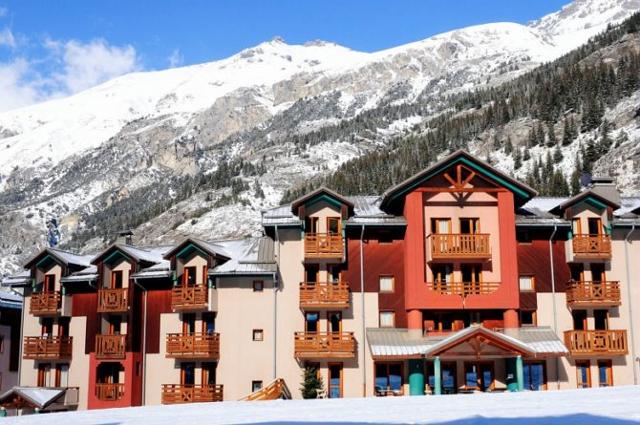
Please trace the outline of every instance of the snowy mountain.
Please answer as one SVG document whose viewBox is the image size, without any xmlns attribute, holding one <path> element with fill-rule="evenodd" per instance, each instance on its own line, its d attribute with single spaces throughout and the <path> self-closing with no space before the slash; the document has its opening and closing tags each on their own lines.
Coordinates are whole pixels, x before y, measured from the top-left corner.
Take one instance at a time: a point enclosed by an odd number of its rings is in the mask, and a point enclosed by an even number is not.
<svg viewBox="0 0 640 425">
<path fill-rule="evenodd" d="M 359 52 L 328 42 L 318 41 L 292 46 L 278 38 L 219 61 L 169 70 L 128 74 L 75 95 L 0 114 L 0 274 L 15 270 L 22 258 L 44 244 L 48 216 L 59 218 L 63 242 L 85 250 L 98 249 L 119 226 L 135 225 L 139 243 L 169 241 L 189 232 L 208 239 L 242 235 L 259 230 L 259 210 L 277 203 L 285 189 L 316 175 L 328 172 L 348 160 L 378 148 L 445 107 L 442 101 L 445 95 L 481 86 L 499 84 L 564 54 L 640 8 L 640 0 L 579 0 L 531 24 L 495 23 L 459 29 L 395 48 L 372 53 Z M 369 137 L 329 136 L 313 142 L 291 143 L 292 137 L 319 134 L 334 125 L 383 107 L 419 101 L 426 106 L 413 116 L 390 121 L 387 127 L 374 129 Z"/>
</svg>

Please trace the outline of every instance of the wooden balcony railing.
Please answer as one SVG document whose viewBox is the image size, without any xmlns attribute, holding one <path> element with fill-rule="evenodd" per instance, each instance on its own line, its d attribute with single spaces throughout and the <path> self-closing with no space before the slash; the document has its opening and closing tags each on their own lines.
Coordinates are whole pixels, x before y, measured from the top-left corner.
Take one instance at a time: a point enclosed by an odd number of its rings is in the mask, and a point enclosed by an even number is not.
<svg viewBox="0 0 640 425">
<path fill-rule="evenodd" d="M 179 334 L 167 334 L 166 341 L 166 357 L 171 358 L 204 359 L 218 359 L 220 351 L 220 339 L 218 333 L 207 333 Z"/>
<path fill-rule="evenodd" d="M 573 236 L 572 243 L 574 256 L 582 257 L 611 258 L 611 240 L 610 236 L 605 234 L 599 235 L 578 234 Z"/>
<path fill-rule="evenodd" d="M 23 355 L 24 359 L 43 360 L 69 359 L 72 355 L 72 337 L 68 336 L 52 336 L 48 337 L 44 336 L 37 336 L 31 337 L 25 337 L 24 344 Z"/>
<path fill-rule="evenodd" d="M 431 256 L 432 259 L 463 259 L 467 258 L 474 259 L 487 259 L 491 257 L 490 242 L 489 234 L 430 234 Z"/>
<path fill-rule="evenodd" d="M 95 392 L 96 398 L 102 401 L 115 401 L 119 400 L 124 396 L 125 388 L 124 384 L 120 383 L 97 383 L 95 387 Z"/>
<path fill-rule="evenodd" d="M 180 385 L 166 384 L 162 386 L 162 395 L 161 399 L 163 404 L 193 403 L 202 402 L 217 402 L 223 400 L 223 385 Z"/>
<path fill-rule="evenodd" d="M 126 335 L 110 334 L 98 334 L 96 337 L 96 359 L 124 359 L 126 355 Z"/>
<path fill-rule="evenodd" d="M 39 316 L 54 315 L 58 314 L 61 304 L 61 293 L 56 291 L 57 292 L 46 292 L 32 293 L 30 301 L 30 313 L 35 316 Z"/>
<path fill-rule="evenodd" d="M 332 308 L 333 309 L 345 309 L 349 307 L 349 288 L 347 282 L 302 282 L 300 285 L 300 307 L 304 309 Z"/>
<path fill-rule="evenodd" d="M 622 355 L 626 355 L 628 351 L 627 338 L 626 330 L 575 330 L 564 332 L 565 344 L 569 350 L 571 355 L 575 357 L 584 356 L 596 356 L 601 355 L 605 356 Z"/>
<path fill-rule="evenodd" d="M 172 289 L 171 303 L 174 311 L 181 311 L 207 309 L 208 305 L 208 287 L 205 285 L 197 285 L 193 286 L 177 286 Z"/>
<path fill-rule="evenodd" d="M 351 358 L 355 357 L 356 343 L 353 332 L 296 332 L 294 344 L 295 357 L 308 359 L 319 358 Z"/>
<path fill-rule="evenodd" d="M 500 282 L 448 282 L 439 281 L 435 282 L 427 282 L 427 288 L 444 295 L 457 295 L 465 298 L 471 295 L 487 295 L 497 291 L 500 286 Z"/>
<path fill-rule="evenodd" d="M 114 313 L 127 312 L 128 308 L 128 288 L 124 288 L 110 289 L 102 288 L 98 290 L 98 306 L 97 311 L 100 313 Z"/>
<path fill-rule="evenodd" d="M 602 281 L 598 282 L 590 281 L 572 281 L 567 284 L 566 295 L 567 304 L 574 307 L 579 306 L 585 307 L 594 306 L 619 306 L 621 303 L 621 296 L 619 282 L 615 281 Z"/>
<path fill-rule="evenodd" d="M 339 234 L 325 233 L 307 233 L 305 236 L 305 258 L 342 258 L 344 251 L 344 244 L 342 236 Z"/>
</svg>

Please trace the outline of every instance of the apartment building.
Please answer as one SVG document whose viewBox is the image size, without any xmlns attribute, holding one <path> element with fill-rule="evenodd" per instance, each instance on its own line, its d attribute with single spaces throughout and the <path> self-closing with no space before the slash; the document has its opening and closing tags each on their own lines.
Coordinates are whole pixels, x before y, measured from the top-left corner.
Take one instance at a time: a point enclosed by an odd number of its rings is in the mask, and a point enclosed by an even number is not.
<svg viewBox="0 0 640 425">
<path fill-rule="evenodd" d="M 173 246 L 141 247 L 121 241 L 94 255 L 78 255 L 49 247 L 25 263 L 26 273 L 3 282 L 24 292 L 20 387 L 74 389 L 78 400 L 65 408 L 98 408 L 242 399 L 274 382 L 285 382 L 296 399 L 304 367 L 316 367 L 326 387 L 319 396 L 336 397 L 439 394 L 460 392 L 542 390 L 636 383 L 637 375 L 634 300 L 638 298 L 635 261 L 639 252 L 640 198 L 621 198 L 611 180 L 594 178 L 593 185 L 573 198 L 541 198 L 534 190 L 460 150 L 378 196 L 343 196 L 323 187 L 290 203 L 262 212 L 262 237 L 225 241 L 204 241 L 190 237 Z M 9 403 L 9 395 L 0 397 L 0 405 Z"/>
</svg>

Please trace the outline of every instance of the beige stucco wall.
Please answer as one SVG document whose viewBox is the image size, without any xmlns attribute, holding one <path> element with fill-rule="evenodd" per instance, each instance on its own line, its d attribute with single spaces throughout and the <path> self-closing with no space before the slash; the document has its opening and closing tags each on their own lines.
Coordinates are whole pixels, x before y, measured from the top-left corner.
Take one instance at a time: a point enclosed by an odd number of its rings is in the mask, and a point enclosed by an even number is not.
<svg viewBox="0 0 640 425">
<path fill-rule="evenodd" d="M 327 217 L 335 217 L 340 218 L 341 216 L 340 211 L 326 202 L 322 201 L 309 206 L 305 212 L 306 216 L 311 217 L 318 217 L 318 226 L 317 233 L 328 233 L 327 222 Z"/>
<path fill-rule="evenodd" d="M 166 358 L 166 335 L 169 333 L 181 333 L 182 327 L 179 313 L 167 313 L 160 316 L 160 349 L 158 354 L 146 354 L 145 359 L 146 368 L 144 379 L 145 390 L 144 399 L 144 404 L 151 405 L 156 405 L 161 404 L 161 388 L 163 384 L 180 384 L 180 362 L 174 359 Z"/>
<path fill-rule="evenodd" d="M 180 277 L 183 273 L 184 267 L 196 267 L 196 284 L 203 284 L 204 277 L 203 270 L 207 265 L 207 259 L 200 255 L 192 255 L 185 263 L 179 258 L 176 263 L 177 271 L 177 276 Z"/>
</svg>

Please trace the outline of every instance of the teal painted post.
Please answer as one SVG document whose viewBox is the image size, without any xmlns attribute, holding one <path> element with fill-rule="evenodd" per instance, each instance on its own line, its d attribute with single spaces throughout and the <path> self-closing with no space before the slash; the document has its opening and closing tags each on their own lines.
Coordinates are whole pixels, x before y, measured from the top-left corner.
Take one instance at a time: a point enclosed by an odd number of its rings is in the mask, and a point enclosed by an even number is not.
<svg viewBox="0 0 640 425">
<path fill-rule="evenodd" d="M 424 363 L 422 359 L 409 359 L 409 391 L 411 396 L 420 395 L 424 395 L 425 382 L 424 373 Z"/>
<path fill-rule="evenodd" d="M 524 380 L 523 365 L 523 361 L 522 356 L 518 355 L 516 359 L 516 370 L 517 386 L 517 390 L 519 391 L 523 391 L 524 389 Z"/>
<path fill-rule="evenodd" d="M 514 358 L 505 358 L 506 374 L 506 382 L 508 391 L 513 392 L 518 391 L 517 372 L 516 359 Z"/>
<path fill-rule="evenodd" d="M 441 376 L 442 378 L 441 369 L 441 365 L 440 358 L 435 356 L 434 361 L 434 386 L 433 393 L 436 395 L 441 395 L 442 393 Z"/>
</svg>

